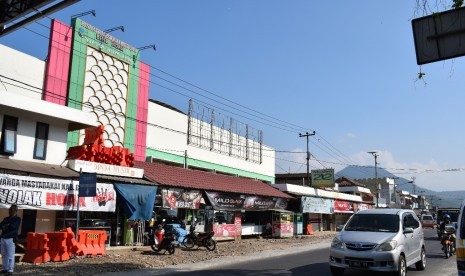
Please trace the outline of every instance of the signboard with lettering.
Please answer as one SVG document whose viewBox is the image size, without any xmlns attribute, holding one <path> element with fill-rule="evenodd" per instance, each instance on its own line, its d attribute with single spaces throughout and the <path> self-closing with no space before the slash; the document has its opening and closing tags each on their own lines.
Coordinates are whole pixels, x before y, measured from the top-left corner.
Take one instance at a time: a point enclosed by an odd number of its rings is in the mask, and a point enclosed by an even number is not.
<svg viewBox="0 0 465 276">
<path fill-rule="evenodd" d="M 335 212 L 344 213 L 353 213 L 354 210 L 353 203 L 345 201 L 339 200 L 335 200 L 334 203 L 334 210 Z"/>
<path fill-rule="evenodd" d="M 301 200 L 301 206 L 302 212 L 307 213 L 313 213 L 332 214 L 334 211 L 334 200 L 314 197 L 302 197 Z"/>
<path fill-rule="evenodd" d="M 131 167 L 126 167 L 113 165 L 94 162 L 85 161 L 81 160 L 68 160 L 68 168 L 79 172 L 82 168 L 82 172 L 95 173 L 106 175 L 113 175 L 117 176 L 139 178 L 143 178 L 144 171 L 145 170 Z"/>
<path fill-rule="evenodd" d="M 287 208 L 288 200 L 281 198 L 274 198 L 261 196 L 241 195 L 228 193 L 216 192 L 207 191 L 206 193 L 209 200 L 214 209 L 219 210 L 261 210 L 284 210 Z"/>
<path fill-rule="evenodd" d="M 324 169 L 320 170 L 311 170 L 311 184 L 313 188 L 332 187 L 336 186 L 335 185 L 334 176 L 334 169 Z"/>
<path fill-rule="evenodd" d="M 114 212 L 116 205 L 116 193 L 112 184 L 96 183 L 96 195 L 92 197 L 78 197 L 77 191 L 79 190 L 79 181 L 56 179 L 41 178 L 4 174 L 0 174 L 0 208 L 8 208 L 12 204 L 16 204 L 22 209 L 49 210 L 61 210 L 76 211 L 79 199 L 80 211 L 109 212 Z"/>
<path fill-rule="evenodd" d="M 95 173 L 82 173 L 80 174 L 79 183 L 79 197 L 92 197 L 96 196 L 96 192 L 97 174 Z"/>
<path fill-rule="evenodd" d="M 200 202 L 202 197 L 202 192 L 198 190 L 171 189 L 162 189 L 162 195 L 163 207 L 170 208 L 176 208 L 195 209 L 199 209 Z"/>
</svg>

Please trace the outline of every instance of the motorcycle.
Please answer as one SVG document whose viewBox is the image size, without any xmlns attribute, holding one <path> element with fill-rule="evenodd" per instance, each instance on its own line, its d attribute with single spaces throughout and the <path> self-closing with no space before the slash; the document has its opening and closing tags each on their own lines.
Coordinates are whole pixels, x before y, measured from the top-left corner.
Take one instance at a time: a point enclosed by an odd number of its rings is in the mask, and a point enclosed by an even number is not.
<svg viewBox="0 0 465 276">
<path fill-rule="evenodd" d="M 146 236 L 148 240 L 148 244 L 152 247 L 150 248 L 156 252 L 162 251 L 161 250 L 163 249 L 169 253 L 170 255 L 175 253 L 175 249 L 177 237 L 176 234 L 172 233 L 166 233 L 165 235 L 165 231 L 162 225 L 163 224 L 159 224 L 157 229 L 156 230 L 151 232 L 152 233 L 146 233 Z"/>
<path fill-rule="evenodd" d="M 449 229 L 446 225 L 446 231 L 442 234 L 443 250 L 446 257 L 447 259 L 455 253 L 455 248 L 456 248 L 453 240 L 452 239 L 452 235 L 454 234 L 455 230 L 455 228 Z"/>
<path fill-rule="evenodd" d="M 184 238 L 182 243 L 185 247 L 189 249 L 194 247 L 195 245 L 199 246 L 203 246 L 207 248 L 207 250 L 212 251 L 216 250 L 216 241 L 213 239 L 214 233 L 213 231 L 209 232 L 202 233 L 194 232 L 196 227 L 194 223 L 193 225 L 190 226 L 189 232 Z"/>
</svg>

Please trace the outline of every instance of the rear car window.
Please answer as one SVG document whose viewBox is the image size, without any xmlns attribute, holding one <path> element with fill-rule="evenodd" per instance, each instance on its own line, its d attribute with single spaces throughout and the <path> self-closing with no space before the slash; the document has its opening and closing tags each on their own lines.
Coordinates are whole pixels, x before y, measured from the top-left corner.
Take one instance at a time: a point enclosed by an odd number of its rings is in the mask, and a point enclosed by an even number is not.
<svg viewBox="0 0 465 276">
<path fill-rule="evenodd" d="M 433 220 L 433 217 L 431 216 L 423 216 L 422 219 L 425 220 Z"/>
<path fill-rule="evenodd" d="M 399 219 L 398 215 L 392 214 L 356 214 L 352 216 L 352 217 L 345 227 L 345 231 L 356 231 L 379 232 L 399 232 Z"/>
</svg>

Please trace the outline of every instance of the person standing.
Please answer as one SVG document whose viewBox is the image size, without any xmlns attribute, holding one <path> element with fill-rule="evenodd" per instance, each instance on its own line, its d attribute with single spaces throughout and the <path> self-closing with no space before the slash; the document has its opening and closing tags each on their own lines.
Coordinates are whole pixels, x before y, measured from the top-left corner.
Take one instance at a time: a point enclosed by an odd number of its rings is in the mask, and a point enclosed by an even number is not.
<svg viewBox="0 0 465 276">
<path fill-rule="evenodd" d="M 2 265 L 3 269 L 0 273 L 3 274 L 11 275 L 13 274 L 15 258 L 15 243 L 17 239 L 18 234 L 18 230 L 21 222 L 21 218 L 17 216 L 18 207 L 16 204 L 12 204 L 9 209 L 9 216 L 4 218 L 0 224 L 0 228 L 2 231 L 0 237 L 0 246 L 2 258 Z"/>
</svg>

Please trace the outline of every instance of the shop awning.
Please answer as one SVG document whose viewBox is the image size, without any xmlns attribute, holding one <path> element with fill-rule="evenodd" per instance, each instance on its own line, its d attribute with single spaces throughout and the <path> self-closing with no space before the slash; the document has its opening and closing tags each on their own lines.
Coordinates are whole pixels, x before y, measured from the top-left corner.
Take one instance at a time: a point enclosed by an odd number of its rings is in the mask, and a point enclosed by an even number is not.
<svg viewBox="0 0 465 276">
<path fill-rule="evenodd" d="M 0 158 L 0 169 L 5 173 L 9 173 L 6 171 L 23 172 L 29 175 L 34 174 L 45 176 L 59 177 L 66 178 L 79 177 L 79 173 L 74 171 L 70 169 L 65 166 L 55 165 L 43 163 L 27 161 L 10 159 L 6 159 Z"/>
<path fill-rule="evenodd" d="M 147 220 L 151 218 L 156 195 L 157 187 L 155 186 L 148 186 L 129 184 L 118 183 L 114 183 L 115 188 L 118 194 L 120 195 L 124 202 L 122 206 L 126 214 L 130 220 Z"/>
<path fill-rule="evenodd" d="M 293 199 L 293 197 L 263 182 L 247 178 L 229 176 L 208 172 L 177 167 L 158 163 L 139 162 L 135 161 L 135 167 L 144 169 L 144 176 L 162 186 L 174 187 L 212 191 L 233 193 L 245 195 L 252 195 Z"/>
</svg>

